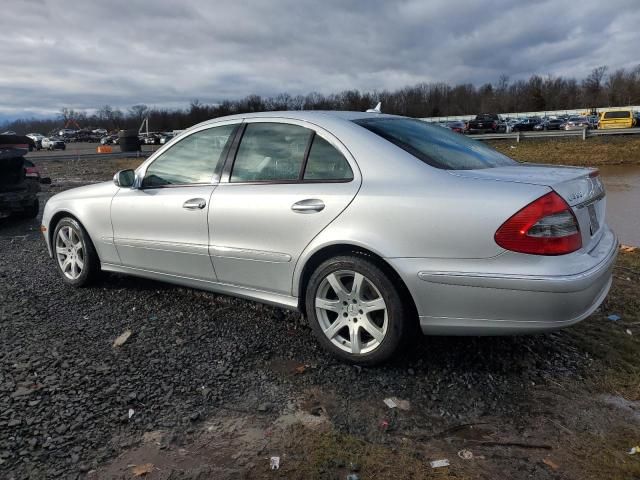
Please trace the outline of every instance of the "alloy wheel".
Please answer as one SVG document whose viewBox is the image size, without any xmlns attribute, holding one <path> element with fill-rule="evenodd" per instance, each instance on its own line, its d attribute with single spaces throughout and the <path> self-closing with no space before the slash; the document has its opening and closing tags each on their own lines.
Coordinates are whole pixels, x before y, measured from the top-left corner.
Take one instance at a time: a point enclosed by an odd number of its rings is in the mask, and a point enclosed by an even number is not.
<svg viewBox="0 0 640 480">
<path fill-rule="evenodd" d="M 341 270 L 329 274 L 323 279 L 318 288 L 315 300 L 315 308 L 320 327 L 325 335 L 335 346 L 348 353 L 355 355 L 366 354 L 378 348 L 386 336 L 389 322 L 386 304 L 378 288 L 365 276 L 355 271 L 349 270 Z"/>
<path fill-rule="evenodd" d="M 56 252 L 56 257 L 61 270 L 66 277 L 72 280 L 76 280 L 81 274 L 84 268 L 85 262 L 85 254 L 82 241 L 78 233 L 73 227 L 66 225 L 59 229 L 56 238 L 55 246 Z"/>
</svg>

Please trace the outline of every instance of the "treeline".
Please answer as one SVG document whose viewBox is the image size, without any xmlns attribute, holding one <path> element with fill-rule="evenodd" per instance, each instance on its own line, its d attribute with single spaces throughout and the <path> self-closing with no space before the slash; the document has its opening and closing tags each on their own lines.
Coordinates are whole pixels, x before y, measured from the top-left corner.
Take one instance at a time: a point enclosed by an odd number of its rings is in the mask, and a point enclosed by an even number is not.
<svg viewBox="0 0 640 480">
<path fill-rule="evenodd" d="M 111 130 L 139 127 L 145 117 L 149 117 L 149 130 L 162 131 L 186 128 L 207 119 L 238 113 L 280 110 L 347 110 L 364 111 L 381 101 L 383 112 L 414 117 L 425 117 L 470 114 L 481 112 L 518 112 L 572 109 L 640 104 L 640 65 L 633 69 L 619 69 L 609 73 L 606 66 L 596 67 L 585 79 L 533 75 L 527 80 L 512 81 L 504 74 L 496 82 L 477 86 L 471 84 L 449 85 L 445 83 L 424 83 L 395 90 L 367 91 L 350 90 L 328 95 L 314 93 L 293 96 L 285 93 L 270 97 L 251 95 L 239 100 L 226 100 L 217 104 L 204 104 L 194 99 L 186 109 L 173 109 L 151 108 L 142 104 L 135 105 L 125 111 L 105 105 L 93 113 L 63 108 L 57 118 L 16 120 L 6 125 L 2 130 L 12 130 L 18 133 L 49 132 L 60 128 L 69 122 L 70 128 L 87 127 Z"/>
</svg>

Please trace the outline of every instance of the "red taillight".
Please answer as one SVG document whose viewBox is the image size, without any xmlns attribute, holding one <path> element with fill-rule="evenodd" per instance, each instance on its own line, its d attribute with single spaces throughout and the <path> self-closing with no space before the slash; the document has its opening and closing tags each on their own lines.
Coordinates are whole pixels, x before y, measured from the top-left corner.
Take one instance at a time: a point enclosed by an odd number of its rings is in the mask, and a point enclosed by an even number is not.
<svg viewBox="0 0 640 480">
<path fill-rule="evenodd" d="M 571 253 L 581 248 L 582 240 L 577 220 L 568 204 L 555 192 L 551 192 L 539 198 L 522 209 L 506 221 L 496 232 L 494 237 L 497 244 L 508 250 L 523 253 L 541 255 L 559 255 Z"/>
</svg>

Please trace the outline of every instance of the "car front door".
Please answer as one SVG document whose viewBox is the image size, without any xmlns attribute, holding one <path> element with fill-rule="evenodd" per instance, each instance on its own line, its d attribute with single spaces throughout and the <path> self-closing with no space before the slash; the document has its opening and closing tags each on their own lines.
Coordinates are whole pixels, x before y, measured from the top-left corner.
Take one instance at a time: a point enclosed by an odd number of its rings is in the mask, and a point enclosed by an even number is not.
<svg viewBox="0 0 640 480">
<path fill-rule="evenodd" d="M 291 294 L 293 272 L 299 256 L 312 239 L 346 208 L 356 194 L 360 184 L 360 172 L 346 148 L 330 133 L 293 120 L 250 119 L 246 121 L 239 144 L 230 154 L 219 184 L 213 194 L 209 212 L 210 250 L 219 282 L 264 291 L 287 295 Z"/>
<path fill-rule="evenodd" d="M 209 236 L 207 218 L 212 193 L 215 189 L 228 147 L 238 126 L 237 122 L 205 127 L 187 136 L 165 149 L 149 163 L 142 166 L 136 173 L 136 185 L 132 188 L 121 188 L 112 199 L 111 214 L 115 245 L 123 266 L 146 271 L 200 280 L 215 281 L 216 276 L 208 252 Z"/>
</svg>

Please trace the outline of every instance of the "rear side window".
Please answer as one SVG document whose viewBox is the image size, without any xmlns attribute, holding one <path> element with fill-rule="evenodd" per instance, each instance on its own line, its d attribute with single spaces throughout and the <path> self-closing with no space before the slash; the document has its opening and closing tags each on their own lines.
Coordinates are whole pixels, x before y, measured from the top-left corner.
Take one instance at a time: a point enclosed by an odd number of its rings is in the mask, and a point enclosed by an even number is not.
<svg viewBox="0 0 640 480">
<path fill-rule="evenodd" d="M 357 124 L 387 140 L 435 168 L 457 170 L 482 169 L 503 166 L 515 165 L 517 162 L 491 148 L 479 141 L 473 140 L 452 131 L 428 124 L 422 121 L 406 118 L 369 118 L 353 121 Z"/>
<path fill-rule="evenodd" d="M 264 122 L 266 123 L 249 123 L 244 133 L 235 158 L 230 180 L 232 182 L 249 182 L 298 181 L 308 143 L 313 132 L 306 128 L 289 124 Z"/>
<path fill-rule="evenodd" d="M 226 125 L 203 130 L 192 134 L 176 143 L 161 155 L 147 168 L 142 187 L 155 187 L 169 185 L 207 184 L 212 182 L 214 174 L 220 169 L 223 153 L 237 125 Z"/>
<path fill-rule="evenodd" d="M 610 112 L 605 112 L 604 117 L 606 119 L 623 119 L 630 118 L 631 116 L 631 112 L 629 111 L 612 111 Z"/>
<path fill-rule="evenodd" d="M 315 135 L 309 154 L 305 170 L 303 179 L 310 181 L 333 180 L 353 180 L 353 173 L 346 159 L 339 151 L 323 138 L 318 135 Z"/>
</svg>

